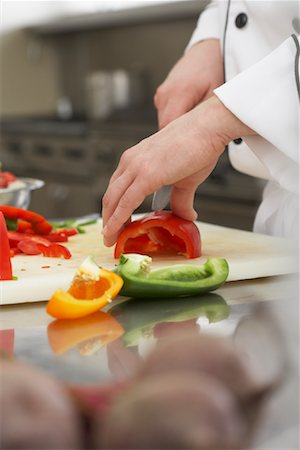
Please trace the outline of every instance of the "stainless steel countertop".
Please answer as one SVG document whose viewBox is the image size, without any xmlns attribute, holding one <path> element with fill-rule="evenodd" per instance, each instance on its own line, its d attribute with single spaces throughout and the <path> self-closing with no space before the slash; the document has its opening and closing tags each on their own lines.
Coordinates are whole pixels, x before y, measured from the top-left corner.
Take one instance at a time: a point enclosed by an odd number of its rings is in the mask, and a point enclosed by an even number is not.
<svg viewBox="0 0 300 450">
<path fill-rule="evenodd" d="M 235 331 L 241 320 L 253 315 L 258 305 L 267 305 L 274 312 L 286 338 L 291 366 L 297 365 L 299 332 L 297 325 L 298 321 L 298 275 L 290 275 L 227 283 L 215 292 L 202 297 L 171 300 L 138 300 L 118 298 L 105 310 L 124 327 L 125 333 L 90 356 L 80 355 L 80 345 L 74 343 L 73 347 L 61 354 L 56 352 L 63 351 L 63 339 L 60 347 L 59 337 L 55 336 L 55 346 L 51 330 L 52 318 L 46 315 L 46 302 L 0 307 L 0 330 L 10 330 L 14 337 L 14 356 L 41 368 L 68 382 L 99 383 L 127 378 L 142 358 L 170 332 L 185 329 L 198 327 L 200 333 L 208 333 L 234 337 Z M 286 384 L 267 406 L 262 428 L 258 434 L 255 448 L 295 448 L 281 445 L 295 439 L 298 417 L 298 397 L 294 395 L 299 383 L 297 374 L 292 371 L 292 376 L 288 375 Z M 84 328 L 81 337 L 78 341 L 84 340 Z M 272 447 L 268 442 L 273 439 Z M 69 328 L 64 329 L 67 334 Z"/>
<path fill-rule="evenodd" d="M 124 326 L 126 335 L 138 326 L 148 328 L 154 324 L 172 321 L 176 322 L 178 316 L 182 326 L 185 313 L 189 321 L 197 322 L 200 332 L 205 332 L 230 336 L 234 333 L 236 326 L 242 318 L 252 314 L 257 304 L 263 302 L 280 303 L 295 295 L 296 289 L 296 276 L 287 276 L 263 278 L 254 280 L 228 283 L 213 293 L 202 297 L 184 298 L 173 300 L 142 301 L 118 297 L 105 311 L 112 316 Z M 50 347 L 47 333 L 47 329 L 53 320 L 46 312 L 46 302 L 7 306 L 2 306 L 0 310 L 0 330 L 15 329 L 15 355 L 46 369 L 63 379 L 71 381 L 86 382 L 101 381 L 114 378 L 107 364 L 107 349 L 104 347 L 89 357 L 80 355 L 76 346 L 62 355 L 55 354 Z M 129 346 L 126 351 L 142 357 L 156 344 L 156 340 L 149 329 L 146 333 L 137 333 L 134 349 Z M 146 314 L 150 317 L 147 325 Z"/>
</svg>

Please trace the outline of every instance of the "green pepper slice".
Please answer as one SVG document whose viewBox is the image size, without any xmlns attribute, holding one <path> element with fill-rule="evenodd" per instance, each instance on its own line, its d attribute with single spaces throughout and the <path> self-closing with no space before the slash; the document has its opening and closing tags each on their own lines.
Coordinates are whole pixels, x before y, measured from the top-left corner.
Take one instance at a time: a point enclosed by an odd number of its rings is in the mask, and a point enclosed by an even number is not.
<svg viewBox="0 0 300 450">
<path fill-rule="evenodd" d="M 124 283 L 119 295 L 140 298 L 153 298 L 158 297 L 163 298 L 199 295 L 215 290 L 225 282 L 229 273 L 229 267 L 227 261 L 222 258 L 208 258 L 204 264 L 199 266 L 188 264 L 169 266 L 151 271 L 151 263 L 152 259 L 149 256 L 136 254 L 122 254 L 115 270 L 123 279 Z"/>
</svg>

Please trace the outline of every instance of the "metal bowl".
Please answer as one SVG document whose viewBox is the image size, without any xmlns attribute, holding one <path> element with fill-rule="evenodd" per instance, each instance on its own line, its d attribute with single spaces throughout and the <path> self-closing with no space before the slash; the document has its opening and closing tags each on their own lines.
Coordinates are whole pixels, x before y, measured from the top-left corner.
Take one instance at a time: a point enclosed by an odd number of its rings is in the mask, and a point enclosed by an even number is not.
<svg viewBox="0 0 300 450">
<path fill-rule="evenodd" d="M 23 186 L 19 186 L 4 188 L 0 188 L 0 205 L 6 205 L 15 206 L 20 208 L 27 209 L 30 203 L 31 197 L 31 191 L 38 189 L 44 186 L 44 181 L 38 179 L 26 178 L 19 178 L 17 179 L 25 184 Z"/>
</svg>

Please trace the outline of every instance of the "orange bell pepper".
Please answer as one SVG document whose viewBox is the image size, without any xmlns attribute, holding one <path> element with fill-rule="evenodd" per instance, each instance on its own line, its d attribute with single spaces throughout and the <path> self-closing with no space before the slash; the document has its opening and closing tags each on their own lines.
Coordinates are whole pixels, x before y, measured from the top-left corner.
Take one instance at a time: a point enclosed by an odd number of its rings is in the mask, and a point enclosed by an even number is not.
<svg viewBox="0 0 300 450">
<path fill-rule="evenodd" d="M 98 344 L 102 347 L 115 340 L 121 336 L 125 331 L 118 321 L 109 314 L 102 311 L 98 311 L 93 314 L 88 316 L 71 320 L 67 319 L 57 319 L 49 324 L 47 330 L 49 344 L 55 354 L 62 354 L 77 346 L 81 354 L 89 354 L 89 350 L 93 351 L 93 344 L 96 344 L 94 348 L 98 348 Z"/>
<path fill-rule="evenodd" d="M 123 284 L 122 278 L 113 272 L 99 268 L 99 275 L 98 279 L 89 278 L 83 274 L 76 274 L 68 291 L 66 292 L 60 289 L 55 292 L 47 304 L 47 313 L 56 318 L 61 319 L 72 319 L 86 316 L 95 312 L 102 308 L 109 303 L 115 298 L 121 289 Z"/>
</svg>

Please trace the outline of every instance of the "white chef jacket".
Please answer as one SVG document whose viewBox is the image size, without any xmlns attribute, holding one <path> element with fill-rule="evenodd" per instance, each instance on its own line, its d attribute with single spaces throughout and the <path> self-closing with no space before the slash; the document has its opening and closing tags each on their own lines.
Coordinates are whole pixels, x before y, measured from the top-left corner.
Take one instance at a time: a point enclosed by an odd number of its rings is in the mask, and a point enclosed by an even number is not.
<svg viewBox="0 0 300 450">
<path fill-rule="evenodd" d="M 231 143 L 229 147 L 229 158 L 234 168 L 247 174 L 268 180 L 254 224 L 254 230 L 263 233 L 287 237 L 294 237 L 298 235 L 298 194 L 299 188 L 298 177 L 299 129 L 299 95 L 296 78 L 299 71 L 299 58 L 297 59 L 297 42 L 299 43 L 300 22 L 298 1 L 217 0 L 211 2 L 201 14 L 196 28 L 189 43 L 188 48 L 199 41 L 212 38 L 219 38 L 223 52 L 226 83 L 213 91 L 224 105 L 244 123 L 254 130 L 258 135 L 244 138 L 241 144 Z"/>
</svg>

